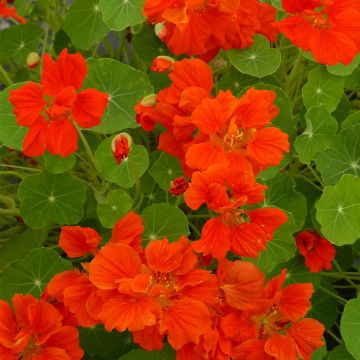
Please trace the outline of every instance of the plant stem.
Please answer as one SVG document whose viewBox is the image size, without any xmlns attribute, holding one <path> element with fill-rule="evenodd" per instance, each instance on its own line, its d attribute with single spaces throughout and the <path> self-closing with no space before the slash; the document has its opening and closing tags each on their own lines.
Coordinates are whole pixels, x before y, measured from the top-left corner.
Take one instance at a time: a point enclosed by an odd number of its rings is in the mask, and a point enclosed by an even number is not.
<svg viewBox="0 0 360 360">
<path fill-rule="evenodd" d="M 0 73 L 2 76 L 4 80 L 6 85 L 9 86 L 13 84 L 13 83 L 7 72 L 5 70 L 1 64 L 0 65 Z"/>
<path fill-rule="evenodd" d="M 133 208 L 135 208 L 139 205 L 139 201 L 141 196 L 141 184 L 140 179 L 137 173 L 136 168 L 130 156 L 127 159 L 127 163 L 128 161 L 130 171 L 133 176 L 135 180 L 135 184 L 136 188 L 135 189 L 135 193 L 133 201 Z"/>
<path fill-rule="evenodd" d="M 300 69 L 301 69 L 302 62 L 302 58 L 303 58 L 301 50 L 300 49 L 291 71 L 286 83 L 285 90 L 288 95 L 288 96 L 292 101 L 293 97 L 294 83 L 296 83 L 295 86 L 296 86 Z"/>
<path fill-rule="evenodd" d="M 344 279 L 350 284 L 356 288 L 357 288 L 357 286 L 352 280 L 347 277 L 347 276 L 343 271 L 340 266 L 334 258 L 333 262 L 338 271 L 342 274 L 343 274 Z"/>
<path fill-rule="evenodd" d="M 334 293 L 331 291 L 323 287 L 318 288 L 320 289 L 324 292 L 335 298 L 341 302 L 341 303 L 346 304 L 347 302 L 347 300 L 338 295 L 339 294 Z"/>
<path fill-rule="evenodd" d="M 0 208 L 0 215 L 9 216 L 20 216 L 20 212 L 19 209 L 15 208 L 7 209 Z"/>
<path fill-rule="evenodd" d="M 38 169 L 26 167 L 13 165 L 7 164 L 0 164 L 0 167 L 5 167 L 9 168 L 20 169 L 29 171 L 40 172 L 43 170 L 39 169 Z"/>
<path fill-rule="evenodd" d="M 315 171 L 310 165 L 306 165 L 307 167 L 313 175 L 318 182 L 319 182 L 321 186 L 323 186 L 322 181 L 321 179 Z"/>
<path fill-rule="evenodd" d="M 342 341 L 332 332 L 330 330 L 326 330 L 328 334 L 332 337 L 333 337 L 340 345 Z"/>
</svg>

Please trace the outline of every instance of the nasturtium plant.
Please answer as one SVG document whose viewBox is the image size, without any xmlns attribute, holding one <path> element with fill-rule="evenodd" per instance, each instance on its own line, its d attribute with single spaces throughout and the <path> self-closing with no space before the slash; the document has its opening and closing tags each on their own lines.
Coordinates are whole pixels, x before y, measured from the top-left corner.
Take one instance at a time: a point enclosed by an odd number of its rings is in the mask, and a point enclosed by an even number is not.
<svg viewBox="0 0 360 360">
<path fill-rule="evenodd" d="M 0 0 L 0 359 L 129 360 L 239 360 L 243 359 L 292 360 L 359 360 L 360 224 L 360 1 L 324 0 L 169 1 L 149 0 Z"/>
</svg>

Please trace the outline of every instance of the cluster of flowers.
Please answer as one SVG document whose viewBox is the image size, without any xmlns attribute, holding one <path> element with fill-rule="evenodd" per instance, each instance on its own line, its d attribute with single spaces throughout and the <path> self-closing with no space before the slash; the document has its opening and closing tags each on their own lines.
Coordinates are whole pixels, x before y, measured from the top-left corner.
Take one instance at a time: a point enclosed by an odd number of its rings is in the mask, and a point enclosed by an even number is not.
<svg viewBox="0 0 360 360">
<path fill-rule="evenodd" d="M 166 129 L 160 136 L 158 148 L 180 159 L 184 171 L 191 179 L 190 185 L 184 187 L 184 197 L 186 204 L 195 211 L 203 204 L 219 215 L 207 221 L 202 231 L 201 239 L 193 243 L 193 248 L 204 255 L 210 255 L 218 259 L 224 258 L 229 250 L 243 257 L 257 257 L 258 253 L 266 248 L 266 243 L 272 239 L 274 233 L 287 219 L 286 214 L 279 209 L 259 206 L 264 199 L 264 191 L 268 188 L 256 182 L 256 175 L 271 165 L 279 165 L 284 153 L 289 151 L 288 135 L 277 128 L 270 126 L 271 122 L 277 115 L 279 111 L 274 102 L 277 93 L 267 90 L 258 90 L 251 88 L 240 98 L 234 97 L 230 90 L 219 92 L 216 96 L 212 96 L 213 78 L 210 67 L 200 59 L 186 59 L 176 62 L 167 58 L 160 57 L 154 60 L 152 68 L 156 71 L 171 70 L 169 76 L 172 81 L 171 85 L 157 94 L 148 96 L 136 106 L 138 122 L 147 130 L 152 130 L 158 122 Z M 254 207 L 257 203 L 258 208 L 249 210 L 249 206 Z M 248 209 L 243 211 L 245 204 Z"/>
<path fill-rule="evenodd" d="M 286 18 L 276 22 L 276 10 L 271 5 L 254 0 L 146 0 L 144 7 L 144 14 L 155 26 L 156 33 L 167 45 L 172 53 L 178 54 L 198 55 L 207 60 L 212 59 L 220 49 L 246 48 L 251 45 L 255 34 L 261 34 L 265 36 L 271 41 L 276 41 L 278 32 L 286 36 L 293 44 L 305 51 L 310 51 L 317 62 L 331 65 L 338 63 L 349 64 L 360 50 L 360 2 L 356 0 L 282 0 L 282 6 L 285 12 L 290 15 Z"/>
<path fill-rule="evenodd" d="M 53 351 L 66 341 L 63 352 L 73 345 L 70 359 L 79 359 L 80 354 L 76 340 L 74 326 L 90 327 L 102 323 L 108 331 L 115 329 L 121 332 L 128 330 L 132 333 L 134 341 L 146 350 L 161 349 L 166 335 L 168 343 L 177 351 L 177 360 L 274 359 L 296 360 L 300 357 L 309 360 L 312 352 L 323 345 L 322 338 L 324 327 L 314 319 L 304 318 L 310 307 L 309 300 L 313 292 L 312 284 L 295 284 L 284 286 L 286 270 L 266 283 L 263 274 L 252 262 L 220 260 L 215 273 L 201 267 L 201 260 L 193 251 L 187 238 L 183 237 L 171 243 L 166 239 L 152 240 L 143 250 L 141 235 L 144 229 L 142 218 L 131 211 L 114 225 L 111 238 L 100 250 L 101 237 L 94 229 L 77 226 L 66 226 L 62 228 L 59 244 L 70 258 L 80 257 L 90 253 L 94 256 L 90 262 L 82 263 L 83 270 L 69 270 L 55 276 L 48 285 L 41 300 L 16 295 L 14 299 L 16 322 L 8 305 L 2 302 L 2 306 L 6 311 L 0 320 L 0 327 L 6 330 L 0 334 L 0 350 L 14 351 L 18 354 L 39 354 L 45 351 Z M 23 305 L 19 306 L 19 299 L 25 301 L 31 315 L 27 315 L 31 320 L 24 319 Z"/>
<path fill-rule="evenodd" d="M 277 30 L 270 25 L 275 21 L 276 11 L 271 5 L 263 3 L 257 0 L 168 0 L 146 0 L 144 6 L 144 14 L 154 24 L 156 33 L 167 45 L 173 54 L 199 55 L 208 60 L 215 56 L 220 49 L 244 48 L 252 45 L 254 34 L 263 34 L 273 42 L 277 39 Z"/>
</svg>

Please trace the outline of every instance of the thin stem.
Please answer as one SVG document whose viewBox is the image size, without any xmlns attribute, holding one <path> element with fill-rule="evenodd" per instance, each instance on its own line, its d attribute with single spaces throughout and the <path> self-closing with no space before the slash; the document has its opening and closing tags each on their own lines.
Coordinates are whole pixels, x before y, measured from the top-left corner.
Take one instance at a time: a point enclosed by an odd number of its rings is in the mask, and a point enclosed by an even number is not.
<svg viewBox="0 0 360 360">
<path fill-rule="evenodd" d="M 301 50 L 299 50 L 299 52 L 289 76 L 288 80 L 287 78 L 287 83 L 285 87 L 285 90 L 288 95 L 290 99 L 293 99 L 293 85 L 295 81 L 298 77 L 298 74 L 302 64 L 302 58 L 303 58 Z"/>
<path fill-rule="evenodd" d="M 9 216 L 20 216 L 20 212 L 19 209 L 15 208 L 7 209 L 0 208 L 0 215 Z"/>
<path fill-rule="evenodd" d="M 94 156 L 90 147 L 85 137 L 80 129 L 77 125 L 75 125 L 77 129 L 79 136 L 82 142 L 86 152 L 89 159 L 92 164 L 96 174 L 97 175 L 101 178 L 102 182 L 106 182 L 105 181 L 102 175 L 101 171 L 98 166 L 95 156 Z"/>
<path fill-rule="evenodd" d="M 339 272 L 343 274 L 344 279 L 350 284 L 356 288 L 357 288 L 357 286 L 352 280 L 347 277 L 347 276 L 343 271 L 340 266 L 334 258 L 333 262 L 336 268 Z"/>
<path fill-rule="evenodd" d="M 332 337 L 333 337 L 340 345 L 342 341 L 330 330 L 326 330 L 328 334 Z"/>
<path fill-rule="evenodd" d="M 40 172 L 43 170 L 39 169 L 38 169 L 26 167 L 13 165 L 7 164 L 0 164 L 0 167 L 4 167 L 9 168 L 25 170 L 29 171 Z"/>
<path fill-rule="evenodd" d="M 200 232 L 197 228 L 193 223 L 189 221 L 188 223 L 191 229 L 195 232 L 198 237 L 201 237 L 201 233 Z"/>
<path fill-rule="evenodd" d="M 307 182 L 320 191 L 323 191 L 322 187 L 319 186 L 310 180 L 305 176 L 298 174 L 294 174 L 290 176 L 295 177 L 297 177 L 302 179 Z"/>
<path fill-rule="evenodd" d="M 10 175 L 16 176 L 22 179 L 23 177 L 24 179 L 24 175 L 19 173 L 19 172 L 8 170 L 4 170 L 6 171 L 0 171 L 0 175 L 5 175 L 3 176 Z"/>
<path fill-rule="evenodd" d="M 321 179 L 315 171 L 310 165 L 306 165 L 307 167 L 313 175 L 318 182 L 322 185 L 322 181 Z"/>
<path fill-rule="evenodd" d="M 341 303 L 346 304 L 347 302 L 347 300 L 338 295 L 339 294 L 334 293 L 331 291 L 323 287 L 320 287 L 320 289 L 324 292 L 340 301 Z"/>
<path fill-rule="evenodd" d="M 13 82 L 6 71 L 5 70 L 1 64 L 0 65 L 0 73 L 2 76 L 4 80 L 6 85 L 9 86 L 13 84 Z"/>
</svg>

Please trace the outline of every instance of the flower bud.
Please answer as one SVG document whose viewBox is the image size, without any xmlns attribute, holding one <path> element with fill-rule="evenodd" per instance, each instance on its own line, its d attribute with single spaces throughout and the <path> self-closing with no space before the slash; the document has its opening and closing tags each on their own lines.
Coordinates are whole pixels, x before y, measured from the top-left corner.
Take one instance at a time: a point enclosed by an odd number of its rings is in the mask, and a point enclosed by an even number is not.
<svg viewBox="0 0 360 360">
<path fill-rule="evenodd" d="M 151 71 L 156 72 L 162 73 L 164 72 L 171 71 L 173 67 L 173 65 L 175 61 L 174 59 L 168 56 L 157 56 L 153 61 L 151 67 Z"/>
<path fill-rule="evenodd" d="M 178 196 L 185 192 L 189 186 L 189 184 L 187 180 L 186 180 L 184 176 L 177 178 L 171 182 L 171 186 L 169 191 L 172 195 L 177 196 Z"/>
<path fill-rule="evenodd" d="M 128 157 L 131 150 L 132 144 L 132 138 L 126 133 L 121 133 L 116 136 L 113 138 L 111 146 L 113 155 L 117 163 L 117 165 L 120 165 L 124 159 Z"/>
<path fill-rule="evenodd" d="M 157 95 L 155 94 L 151 94 L 146 96 L 141 100 L 140 104 L 145 107 L 151 107 L 155 106 L 157 102 L 156 99 Z"/>
<path fill-rule="evenodd" d="M 165 41 L 168 36 L 168 30 L 163 22 L 161 23 L 157 23 L 154 28 L 156 36 L 162 41 Z"/>
<path fill-rule="evenodd" d="M 40 56 L 35 52 L 30 52 L 26 60 L 27 65 L 29 69 L 32 69 L 37 67 L 40 63 Z"/>
</svg>

